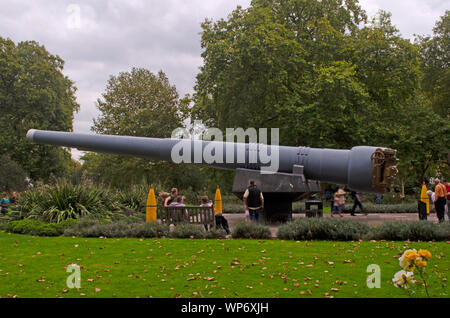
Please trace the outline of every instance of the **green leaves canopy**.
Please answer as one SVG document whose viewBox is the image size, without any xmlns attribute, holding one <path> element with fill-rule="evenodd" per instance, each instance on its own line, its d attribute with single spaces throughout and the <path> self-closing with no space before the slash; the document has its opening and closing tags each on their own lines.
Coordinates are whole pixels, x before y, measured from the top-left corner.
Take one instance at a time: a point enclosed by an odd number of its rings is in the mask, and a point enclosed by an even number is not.
<svg viewBox="0 0 450 318">
<path fill-rule="evenodd" d="M 162 138 L 170 138 L 173 130 L 181 126 L 186 114 L 188 103 L 187 99 L 180 99 L 175 87 L 170 84 L 168 78 L 161 70 L 157 75 L 143 68 L 134 68 L 129 72 L 123 72 L 116 76 L 111 76 L 109 80 L 105 91 L 97 102 L 97 107 L 101 113 L 94 121 L 93 131 L 102 134 Z M 88 172 L 91 178 L 119 187 L 128 186 L 132 184 L 139 184 L 143 182 L 148 184 L 165 183 L 170 179 L 176 179 L 179 174 L 180 168 L 164 162 L 150 162 L 146 159 L 93 153 L 89 153 L 82 158 L 85 162 L 84 167 Z"/>
<path fill-rule="evenodd" d="M 356 0 L 329 0 L 325 1 L 295 0 L 254 0 L 248 9 L 237 8 L 225 19 L 215 22 L 207 20 L 203 23 L 202 43 L 204 64 L 198 76 L 195 89 L 193 115 L 223 130 L 228 127 L 259 128 L 280 127 L 280 143 L 284 145 L 339 148 L 348 148 L 359 145 L 371 145 L 397 148 L 405 166 L 414 170 L 416 175 L 424 175 L 420 170 L 430 160 L 439 160 L 443 155 L 441 149 L 450 143 L 448 135 L 449 123 L 435 118 L 429 100 L 424 95 L 421 85 L 423 75 L 419 47 L 402 38 L 391 22 L 389 13 L 381 11 L 372 20 L 368 19 Z M 438 131 L 442 138 L 430 139 Z M 419 146 L 426 141 L 427 147 Z"/>
<path fill-rule="evenodd" d="M 65 131 L 72 131 L 73 112 L 79 109 L 75 96 L 76 89 L 72 81 L 62 74 L 64 62 L 60 57 L 52 55 L 42 46 L 33 41 L 21 42 L 16 45 L 10 40 L 0 38 L 0 153 L 8 153 L 13 161 L 21 164 L 24 169 L 34 179 L 46 179 L 52 172 L 57 175 L 63 175 L 71 164 L 70 153 L 63 149 L 50 146 L 42 146 L 26 142 L 26 131 L 32 128 Z"/>
</svg>

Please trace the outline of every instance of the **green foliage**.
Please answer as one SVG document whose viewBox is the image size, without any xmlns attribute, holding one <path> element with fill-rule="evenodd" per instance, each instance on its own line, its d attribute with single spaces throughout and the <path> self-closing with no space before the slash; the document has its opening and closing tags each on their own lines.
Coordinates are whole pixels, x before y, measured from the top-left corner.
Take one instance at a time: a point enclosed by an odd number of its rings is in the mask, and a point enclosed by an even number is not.
<svg viewBox="0 0 450 318">
<path fill-rule="evenodd" d="M 407 222 L 385 223 L 372 228 L 364 239 L 371 240 L 412 241 L 444 241 L 450 239 L 450 228 L 449 224 L 441 224 L 443 225 L 436 224 L 426 221 L 419 221 L 415 222 Z"/>
<path fill-rule="evenodd" d="M 56 176 L 66 174 L 72 166 L 70 154 L 67 150 L 47 145 L 40 145 L 26 142 L 26 134 L 29 129 L 42 129 L 64 131 L 72 131 L 73 113 L 79 109 L 75 95 L 76 89 L 73 82 L 63 74 L 64 61 L 58 56 L 52 55 L 42 46 L 33 41 L 20 42 L 16 45 L 12 40 L 0 38 L 0 108 L 1 112 L 0 121 L 0 153 L 9 154 L 12 160 L 21 164 L 25 172 L 33 179 L 47 179 L 52 171 Z"/>
<path fill-rule="evenodd" d="M 0 192 L 7 191 L 21 191 L 25 190 L 26 186 L 26 175 L 21 166 L 15 162 L 11 160 L 8 155 L 2 155 L 0 158 L 0 176 L 1 174 L 0 183 Z"/>
<path fill-rule="evenodd" d="M 325 240 L 348 241 L 353 241 L 361 239 L 366 234 L 369 232 L 369 226 L 363 223 L 350 220 L 325 218 L 302 218 L 286 224 L 279 227 L 277 235 L 278 238 L 288 240 Z"/>
<path fill-rule="evenodd" d="M 91 215 L 99 217 L 105 217 L 109 216 L 114 212 L 119 212 L 122 208 L 110 195 L 108 191 L 99 187 L 79 185 L 73 185 L 64 181 L 53 186 L 44 186 L 41 188 L 37 188 L 20 195 L 18 202 L 12 213 L 18 214 L 23 218 L 34 219 L 49 222 L 54 222 L 58 223 L 67 219 L 78 219 L 82 217 Z"/>
<path fill-rule="evenodd" d="M 60 223 L 49 223 L 28 219 L 24 219 L 26 220 L 21 220 L 9 222 L 4 229 L 8 232 L 38 236 L 59 236 L 63 234 L 64 230 L 70 227 L 75 225 L 77 221 L 72 219 L 64 221 Z"/>
<path fill-rule="evenodd" d="M 119 203 L 123 206 L 135 211 L 139 210 L 141 208 L 146 205 L 146 201 L 148 194 L 149 190 L 149 186 L 140 185 L 142 186 L 133 186 L 129 188 L 120 191 L 116 191 L 116 198 Z"/>
<path fill-rule="evenodd" d="M 233 227 L 232 232 L 232 238 L 255 239 L 271 239 L 271 233 L 269 227 L 259 224 L 251 222 L 240 222 Z"/>
<path fill-rule="evenodd" d="M 107 222 L 101 220 L 81 219 L 74 227 L 66 229 L 64 232 L 64 236 L 89 237 L 96 237 L 119 238 L 131 237 L 140 238 L 156 238 L 167 237 L 169 232 L 169 227 L 165 225 L 156 222 L 152 223 L 135 222 L 131 221 Z"/>
<path fill-rule="evenodd" d="M 444 161 L 447 153 L 445 145 L 450 144 L 450 123 L 434 116 L 430 99 L 439 98 L 447 107 L 448 81 L 448 12 L 435 28 L 435 46 L 439 53 L 429 58 L 437 74 L 433 85 L 433 93 L 424 94 L 421 87 L 423 75 L 421 66 L 425 53 L 420 54 L 419 46 L 402 37 L 391 21 L 391 14 L 381 11 L 369 21 L 357 1 L 279 0 L 255 0 L 248 9 L 237 8 L 227 18 L 215 22 L 208 20 L 203 23 L 202 44 L 204 62 L 195 89 L 193 115 L 210 125 L 223 130 L 228 127 L 280 127 L 280 144 L 287 145 L 338 148 L 348 148 L 358 145 L 380 145 L 398 150 L 400 173 L 399 183 L 408 187 L 418 186 L 428 174 L 434 175 L 438 170 L 437 162 Z"/>
<path fill-rule="evenodd" d="M 162 71 L 155 75 L 146 69 L 134 68 L 129 72 L 122 72 L 117 76 L 111 76 L 109 80 L 105 91 L 97 102 L 97 107 L 101 114 L 94 122 L 93 131 L 102 134 L 163 138 L 170 138 L 173 130 L 181 126 L 186 116 L 188 100 L 179 98 L 175 87 L 170 84 L 168 79 Z M 83 157 L 84 168 L 95 182 L 101 182 L 116 187 L 128 187 L 132 185 L 144 183 L 149 184 L 159 183 L 168 184 L 171 180 L 172 186 L 178 183 L 173 183 L 174 179 L 179 178 L 189 170 L 166 162 L 150 162 L 146 159 L 104 154 L 89 153 Z M 194 171 L 192 175 L 195 179 Z"/>
<path fill-rule="evenodd" d="M 435 112 L 448 120 L 450 117 L 450 109 L 449 105 L 450 95 L 450 70 L 449 66 L 450 60 L 450 12 L 448 9 L 436 24 L 433 30 L 434 37 L 424 36 L 419 36 L 416 40 L 419 46 L 422 57 L 424 74 L 423 81 L 423 87 L 425 92 L 430 99 Z"/>
<path fill-rule="evenodd" d="M 180 224 L 176 225 L 171 233 L 170 232 L 170 237 L 175 238 L 193 238 L 200 239 L 205 237 L 206 232 L 204 229 L 202 225 L 192 224 L 189 223 L 185 224 Z"/>
</svg>

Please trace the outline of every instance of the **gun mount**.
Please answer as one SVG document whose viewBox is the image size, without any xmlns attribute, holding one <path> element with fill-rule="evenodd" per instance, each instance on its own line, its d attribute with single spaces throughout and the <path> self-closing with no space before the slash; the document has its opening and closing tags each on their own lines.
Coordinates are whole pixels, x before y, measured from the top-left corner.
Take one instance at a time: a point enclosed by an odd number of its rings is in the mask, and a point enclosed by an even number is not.
<svg viewBox="0 0 450 318">
<path fill-rule="evenodd" d="M 265 210 L 262 217 L 268 221 L 284 221 L 291 218 L 292 210 L 292 202 L 306 194 L 320 191 L 320 182 L 324 182 L 347 185 L 352 190 L 369 193 L 380 192 L 389 192 L 391 183 L 399 173 L 396 167 L 396 151 L 388 148 L 363 146 L 355 147 L 350 150 L 322 149 L 302 147 L 272 146 L 257 144 L 246 144 L 212 141 L 204 141 L 185 139 L 167 139 L 102 135 L 95 135 L 35 130 L 29 130 L 26 137 L 30 142 L 75 148 L 84 151 L 98 152 L 141 157 L 149 159 L 179 163 L 173 156 L 184 157 L 184 162 L 236 171 L 232 192 L 241 197 L 247 186 L 249 179 L 254 179 L 265 196 Z M 278 169 L 272 173 L 267 173 L 267 156 L 276 157 Z M 211 161 L 201 156 L 197 156 L 196 151 L 185 151 L 199 149 L 201 153 L 209 153 L 215 158 Z"/>
</svg>

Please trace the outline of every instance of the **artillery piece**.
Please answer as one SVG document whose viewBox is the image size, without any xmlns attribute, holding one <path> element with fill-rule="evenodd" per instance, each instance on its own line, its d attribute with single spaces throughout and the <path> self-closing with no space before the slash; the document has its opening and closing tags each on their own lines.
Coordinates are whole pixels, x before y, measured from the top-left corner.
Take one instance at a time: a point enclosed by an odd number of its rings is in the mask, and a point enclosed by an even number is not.
<svg viewBox="0 0 450 318">
<path fill-rule="evenodd" d="M 174 156 L 191 159 L 183 162 L 236 171 L 232 192 L 241 198 L 251 178 L 255 181 L 265 196 L 265 207 L 262 218 L 269 222 L 290 220 L 292 216 L 292 203 L 306 195 L 321 191 L 320 182 L 348 185 L 351 190 L 368 193 L 389 192 L 391 184 L 398 174 L 396 166 L 396 151 L 388 148 L 363 146 L 354 147 L 350 150 L 322 149 L 302 147 L 274 146 L 185 139 L 166 139 L 103 135 L 94 135 L 51 131 L 29 130 L 26 137 L 31 142 L 76 148 L 80 150 L 133 156 L 178 163 Z M 277 154 L 277 171 L 268 174 L 265 170 L 269 165 L 264 157 Z M 199 149 L 210 153 L 216 159 L 212 161 L 197 155 L 194 150 L 187 153 L 186 149 Z"/>
</svg>

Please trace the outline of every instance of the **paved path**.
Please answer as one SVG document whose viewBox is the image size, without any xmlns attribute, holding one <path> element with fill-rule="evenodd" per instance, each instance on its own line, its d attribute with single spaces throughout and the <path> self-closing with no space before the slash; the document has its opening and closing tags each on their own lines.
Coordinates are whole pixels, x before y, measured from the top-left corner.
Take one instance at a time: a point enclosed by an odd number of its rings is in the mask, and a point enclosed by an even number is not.
<svg viewBox="0 0 450 318">
<path fill-rule="evenodd" d="M 366 223 L 370 225 L 376 225 L 381 224 L 386 222 L 407 221 L 419 221 L 418 214 L 412 213 L 394 213 L 390 214 L 386 213 L 379 213 L 375 214 L 369 214 L 366 216 L 363 214 L 356 214 L 356 216 L 352 216 L 349 214 L 344 214 L 342 219 L 350 219 L 361 222 Z M 233 213 L 235 214 L 224 214 L 224 216 L 228 221 L 231 231 L 235 224 L 245 220 L 245 215 L 243 214 Z M 439 223 L 435 213 L 428 214 L 428 221 L 435 223 Z M 278 225 L 269 225 L 273 237 L 275 237 L 278 229 Z M 305 214 L 293 214 L 293 219 L 301 218 L 305 217 Z M 330 214 L 325 214 L 325 218 L 330 218 Z M 341 218 L 337 215 L 334 215 L 335 218 Z"/>
</svg>

